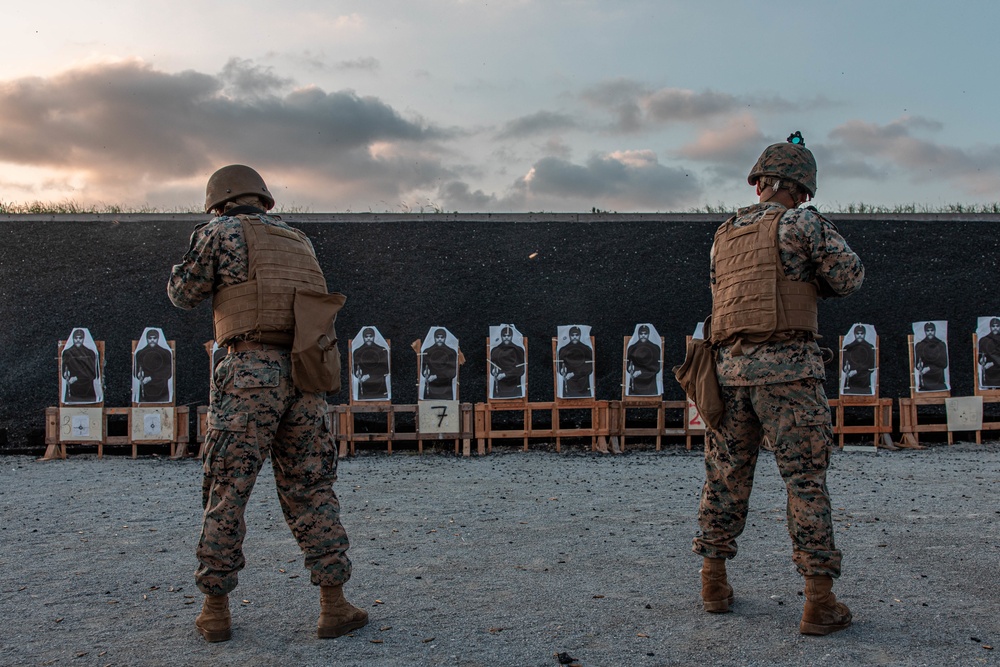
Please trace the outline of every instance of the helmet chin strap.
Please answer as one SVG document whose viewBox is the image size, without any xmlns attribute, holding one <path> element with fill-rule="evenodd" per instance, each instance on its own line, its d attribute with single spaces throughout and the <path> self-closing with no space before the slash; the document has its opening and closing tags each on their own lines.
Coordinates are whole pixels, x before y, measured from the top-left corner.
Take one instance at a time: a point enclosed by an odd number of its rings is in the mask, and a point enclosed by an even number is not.
<svg viewBox="0 0 1000 667">
<path fill-rule="evenodd" d="M 765 197 L 760 199 L 760 203 L 764 203 L 770 201 L 776 197 L 780 189 L 780 180 L 776 180 L 774 184 L 768 187 L 762 188 L 759 180 L 756 187 L 758 197 L 760 197 L 768 190 L 770 190 L 770 194 Z"/>
<path fill-rule="evenodd" d="M 759 180 L 756 187 L 757 194 L 760 198 L 768 189 L 771 192 L 765 197 L 760 199 L 760 203 L 763 203 L 771 201 L 777 196 L 781 188 L 781 179 L 775 181 L 772 185 L 762 188 Z M 803 203 L 810 200 L 808 195 L 801 201 L 797 201 L 795 196 L 791 195 L 791 190 L 789 190 L 789 196 L 792 201 L 794 208 Z"/>
</svg>

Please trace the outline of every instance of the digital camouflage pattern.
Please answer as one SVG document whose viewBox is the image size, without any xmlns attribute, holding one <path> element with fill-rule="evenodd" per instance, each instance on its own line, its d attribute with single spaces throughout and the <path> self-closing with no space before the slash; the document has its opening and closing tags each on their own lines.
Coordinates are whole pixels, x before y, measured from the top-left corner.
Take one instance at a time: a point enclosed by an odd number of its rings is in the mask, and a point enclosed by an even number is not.
<svg viewBox="0 0 1000 667">
<path fill-rule="evenodd" d="M 209 595 L 227 594 L 237 586 L 238 572 L 245 566 L 242 545 L 246 530 L 244 513 L 253 485 L 266 457 L 270 454 L 281 506 L 286 520 L 305 555 L 305 565 L 311 572 L 312 584 L 335 585 L 348 581 L 352 567 L 346 553 L 350 544 L 339 517 L 340 505 L 331 485 L 336 480 L 337 454 L 324 395 L 299 391 L 292 382 L 290 350 L 270 349 L 230 353 L 217 366 L 213 376 L 203 484 L 204 519 L 197 551 L 199 563 L 195 578 L 201 591 Z M 183 261 L 173 267 L 167 288 L 169 299 L 180 308 L 193 308 L 220 287 L 248 281 L 247 248 L 239 218 L 222 215 L 195 230 Z M 287 225 L 272 216 L 260 215 L 265 224 Z"/>
<path fill-rule="evenodd" d="M 815 196 L 817 185 L 817 167 L 814 156 L 804 145 L 785 142 L 773 144 L 765 149 L 750 172 L 747 180 L 750 185 L 756 185 L 758 179 L 763 176 L 794 181 L 806 189 L 811 196 Z"/>
<path fill-rule="evenodd" d="M 169 298 L 176 306 L 187 309 L 194 307 L 213 294 L 214 290 L 222 287 L 247 282 L 249 273 L 247 246 L 240 219 L 234 216 L 219 216 L 205 224 L 197 227 L 191 237 L 190 247 L 182 262 L 173 267 L 167 289 Z M 290 229 L 288 225 L 275 217 L 261 213 L 259 217 L 264 223 Z"/>
<path fill-rule="evenodd" d="M 290 354 L 279 350 L 252 350 L 227 355 L 214 372 L 204 468 L 203 497 L 205 510 L 202 531 L 197 550 L 199 564 L 195 579 L 202 592 L 213 595 L 227 594 L 237 586 L 237 573 L 246 565 L 241 549 L 245 533 L 244 510 L 266 455 L 270 452 L 279 499 L 286 520 L 305 556 L 305 565 L 310 571 L 313 585 L 340 585 L 350 579 L 351 563 L 346 554 L 350 543 L 339 518 L 340 504 L 332 488 L 337 469 L 337 454 L 324 395 L 301 392 L 292 384 Z"/>
<path fill-rule="evenodd" d="M 796 568 L 803 576 L 824 575 L 839 577 L 842 556 L 835 546 L 826 474 L 833 442 L 832 416 L 822 383 L 826 376 L 818 344 L 809 335 L 797 338 L 743 346 L 742 354 L 733 355 L 733 345 L 718 349 L 717 368 L 725 411 L 718 431 L 708 431 L 705 456 L 706 477 L 699 509 L 699 534 L 694 538 L 693 552 L 709 558 L 733 558 L 737 552 L 736 540 L 744 530 L 756 462 L 764 435 L 769 442 L 787 490 L 787 518 Z M 788 209 L 779 221 L 778 238 L 781 262 L 787 279 L 818 283 L 820 296 L 845 296 L 860 288 L 865 275 L 862 262 L 831 223 L 809 209 Z M 740 209 L 734 224 L 739 227 L 755 223 L 779 203 L 767 202 Z M 711 267 L 711 281 L 715 281 L 714 260 Z"/>
<path fill-rule="evenodd" d="M 793 543 L 793 561 L 802 576 L 825 575 L 839 577 L 841 568 L 841 552 L 835 548 L 829 493 L 826 484 L 826 472 L 833 440 L 830 409 L 820 380 L 807 379 L 802 381 L 746 387 L 722 387 L 722 394 L 725 410 L 719 432 L 708 432 L 705 457 L 706 475 L 699 508 L 699 534 L 694 541 L 694 552 L 709 558 L 733 558 L 737 553 L 737 539 L 744 530 L 755 468 L 763 435 L 771 442 L 779 470 L 788 492 L 786 509 L 787 527 Z"/>
<path fill-rule="evenodd" d="M 788 279 L 805 282 L 819 282 L 821 296 L 845 296 L 857 290 L 864 280 L 864 269 L 861 261 L 833 225 L 820 215 L 807 209 L 787 209 L 779 222 L 778 237 L 782 267 Z M 734 356 L 730 345 L 719 348 L 717 367 L 720 385 L 747 386 L 787 382 L 807 378 L 826 379 L 819 344 L 807 337 L 756 344 L 743 344 L 742 355 Z M 733 225 L 739 227 L 755 223 L 775 207 L 783 208 L 779 203 L 767 202 L 739 209 Z M 715 284 L 715 264 L 712 260 L 709 279 Z"/>
</svg>

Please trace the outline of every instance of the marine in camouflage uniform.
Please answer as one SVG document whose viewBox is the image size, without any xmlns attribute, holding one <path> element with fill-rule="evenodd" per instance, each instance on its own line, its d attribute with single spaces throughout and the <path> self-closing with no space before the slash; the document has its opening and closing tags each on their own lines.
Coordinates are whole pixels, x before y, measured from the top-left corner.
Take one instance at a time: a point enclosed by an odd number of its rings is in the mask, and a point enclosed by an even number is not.
<svg viewBox="0 0 1000 667">
<path fill-rule="evenodd" d="M 229 640 L 228 595 L 238 584 L 238 573 L 245 565 L 242 546 L 246 530 L 244 514 L 254 483 L 266 457 L 270 454 L 280 503 L 286 521 L 304 554 L 313 584 L 337 589 L 352 576 L 348 537 L 339 517 L 341 507 L 332 487 L 337 475 L 337 453 L 324 394 L 300 391 L 292 382 L 290 346 L 259 343 L 250 334 L 247 340 L 221 340 L 219 346 L 229 346 L 229 353 L 215 368 L 212 380 L 203 484 L 204 519 L 197 550 L 199 565 L 195 574 L 198 587 L 206 596 L 206 610 L 214 603 L 218 606 L 205 624 L 199 616 L 198 628 L 209 642 Z M 274 205 L 260 177 L 248 167 L 235 170 L 236 185 L 213 197 L 213 180 L 209 181 L 207 211 L 220 214 L 193 232 L 190 247 L 182 262 L 173 267 L 166 291 L 174 305 L 188 310 L 225 287 L 248 282 L 249 270 L 248 246 L 239 214 L 253 216 L 264 224 L 292 229 L 264 211 Z M 224 175 L 234 178 L 233 167 L 215 173 Z M 256 179 L 264 194 L 253 192 Z M 322 615 L 319 636 L 324 636 Z M 350 629 L 363 626 L 355 621 Z"/>
<path fill-rule="evenodd" d="M 719 430 L 708 432 L 705 460 L 706 477 L 699 508 L 699 533 L 694 540 L 693 551 L 703 557 L 703 600 L 706 611 L 728 612 L 734 596 L 725 575 L 725 561 L 737 555 L 737 539 L 744 530 L 755 468 L 762 442 L 772 449 L 787 492 L 786 515 L 796 569 L 806 578 L 808 599 L 811 587 L 820 586 L 825 592 L 812 591 L 818 605 L 808 606 L 799 630 L 807 634 L 826 634 L 850 625 L 850 612 L 829 593 L 829 583 L 841 573 L 841 553 L 835 545 L 826 474 L 833 442 L 831 414 L 823 386 L 825 375 L 823 357 L 812 331 L 789 331 L 749 342 L 737 334 L 718 341 L 713 323 L 712 339 L 717 348 L 717 370 L 725 410 Z M 766 217 L 776 220 L 780 266 L 787 281 L 817 285 L 819 297 L 846 296 L 861 287 L 865 273 L 861 261 L 831 223 L 812 210 L 795 208 L 815 192 L 815 164 L 805 147 L 779 144 L 768 148 L 747 180 L 757 187 L 760 203 L 743 208 L 721 228 L 737 229 L 758 224 Z M 712 246 L 713 321 L 719 313 L 716 256 L 720 249 Z M 791 164 L 777 160 L 791 152 Z"/>
</svg>

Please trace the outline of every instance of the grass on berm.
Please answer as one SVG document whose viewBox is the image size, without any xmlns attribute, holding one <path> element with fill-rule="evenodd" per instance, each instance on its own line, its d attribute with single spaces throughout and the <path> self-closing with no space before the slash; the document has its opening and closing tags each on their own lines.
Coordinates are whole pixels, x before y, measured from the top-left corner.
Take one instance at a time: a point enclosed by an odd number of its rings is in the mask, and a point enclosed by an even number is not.
<svg viewBox="0 0 1000 667">
<path fill-rule="evenodd" d="M 73 200 L 65 200 L 57 202 L 36 201 L 26 202 L 5 202 L 0 199 L 0 214 L 12 215 L 27 214 L 165 214 L 203 214 L 202 206 L 196 205 L 167 208 L 144 205 L 139 206 L 103 203 L 84 204 Z M 919 204 L 915 203 L 887 205 L 853 202 L 846 204 L 825 205 L 821 209 L 822 213 L 868 214 L 893 214 L 924 213 L 953 214 L 1000 213 L 1000 202 L 970 204 L 956 203 L 937 205 Z M 708 204 L 683 211 L 657 211 L 654 213 L 702 213 L 730 215 L 736 211 L 733 207 L 720 203 L 715 205 Z M 279 205 L 273 211 L 279 214 L 297 214 L 314 213 L 309 207 Z M 383 213 L 411 212 L 408 206 L 395 211 L 387 210 Z M 594 208 L 590 212 L 597 214 L 607 214 L 613 212 Z M 440 208 L 431 206 L 431 212 L 441 212 Z M 425 212 L 422 206 L 420 213 Z M 482 213 L 478 211 L 469 213 Z"/>
</svg>

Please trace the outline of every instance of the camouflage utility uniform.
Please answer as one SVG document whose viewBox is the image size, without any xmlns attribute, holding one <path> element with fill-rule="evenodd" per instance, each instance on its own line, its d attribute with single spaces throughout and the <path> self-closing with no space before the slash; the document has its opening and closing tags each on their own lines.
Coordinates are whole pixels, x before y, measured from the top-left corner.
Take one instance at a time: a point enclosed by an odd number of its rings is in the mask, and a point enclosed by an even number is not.
<svg viewBox="0 0 1000 667">
<path fill-rule="evenodd" d="M 801 334 L 788 339 L 757 344 L 742 343 L 742 352 L 731 343 L 718 350 L 717 367 L 725 411 L 718 432 L 709 432 L 705 459 L 706 477 L 699 508 L 700 534 L 694 539 L 693 552 L 708 558 L 733 558 L 737 552 L 737 540 L 745 526 L 754 473 L 763 435 L 772 444 L 778 468 L 787 488 L 787 526 L 793 542 L 795 567 L 804 576 L 826 575 L 839 577 L 842 553 L 835 547 L 826 475 L 833 438 L 830 410 L 823 386 L 825 374 L 820 348 L 811 335 Z M 831 223 L 808 209 L 787 209 L 778 222 L 780 261 L 788 280 L 819 283 L 821 296 L 845 296 L 859 288 L 865 275 L 861 261 Z M 781 204 L 766 202 L 740 209 L 733 223 L 737 227 L 756 223 Z M 716 278 L 713 254 L 712 285 Z"/>
<path fill-rule="evenodd" d="M 348 538 L 339 518 L 340 506 L 332 487 L 337 471 L 337 454 L 324 395 L 300 391 L 292 384 L 290 350 L 268 345 L 260 349 L 230 352 L 213 371 L 203 486 L 204 520 L 197 551 L 199 566 L 195 574 L 199 589 L 207 595 L 226 595 L 237 586 L 239 571 L 245 566 L 242 545 L 246 530 L 244 513 L 252 488 L 265 458 L 270 452 L 281 507 L 285 518 L 304 554 L 313 585 L 339 585 L 350 579 L 351 563 L 347 556 Z M 248 252 L 238 212 L 253 214 L 266 224 L 288 228 L 285 223 L 254 208 L 241 207 L 194 230 L 190 248 L 182 263 L 173 267 L 167 295 L 177 307 L 192 308 L 221 288 L 248 281 Z"/>
</svg>

